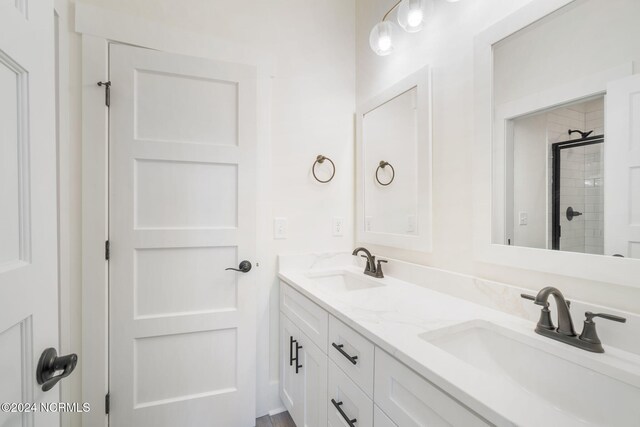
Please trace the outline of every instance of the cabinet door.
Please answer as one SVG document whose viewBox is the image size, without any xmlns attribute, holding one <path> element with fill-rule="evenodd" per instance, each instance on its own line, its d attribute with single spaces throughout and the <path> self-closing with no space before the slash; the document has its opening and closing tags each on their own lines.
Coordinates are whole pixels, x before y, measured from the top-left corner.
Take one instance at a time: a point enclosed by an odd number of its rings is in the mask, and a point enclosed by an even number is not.
<svg viewBox="0 0 640 427">
<path fill-rule="evenodd" d="M 300 332 L 298 336 L 298 342 L 302 346 L 297 353 L 299 364 L 302 365 L 298 370 L 297 379 L 302 394 L 295 397 L 301 396 L 300 404 L 304 407 L 299 410 L 302 414 L 300 418 L 294 418 L 297 427 L 327 427 L 327 408 L 326 404 L 327 394 L 327 365 L 328 359 L 327 355 L 318 348 L 304 333 Z"/>
<path fill-rule="evenodd" d="M 295 356 L 297 342 L 296 337 L 300 334 L 299 330 L 284 314 L 280 313 L 280 396 L 285 406 L 296 423 L 302 418 L 301 392 L 301 387 L 300 374 L 296 375 L 295 368 L 296 363 L 293 359 Z"/>
</svg>

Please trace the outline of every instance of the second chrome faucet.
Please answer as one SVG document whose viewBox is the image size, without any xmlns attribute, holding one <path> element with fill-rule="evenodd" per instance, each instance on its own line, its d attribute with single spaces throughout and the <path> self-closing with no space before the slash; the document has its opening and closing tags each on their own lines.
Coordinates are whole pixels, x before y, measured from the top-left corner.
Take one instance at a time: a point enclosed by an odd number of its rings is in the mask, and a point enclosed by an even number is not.
<svg viewBox="0 0 640 427">
<path fill-rule="evenodd" d="M 352 255 L 357 256 L 360 251 L 364 253 L 363 257 L 367 259 L 367 263 L 363 274 L 378 278 L 384 278 L 384 276 L 381 263 L 387 263 L 387 260 L 378 260 L 376 265 L 376 258 L 372 255 L 370 251 L 363 247 L 357 247 L 352 253 Z"/>
</svg>

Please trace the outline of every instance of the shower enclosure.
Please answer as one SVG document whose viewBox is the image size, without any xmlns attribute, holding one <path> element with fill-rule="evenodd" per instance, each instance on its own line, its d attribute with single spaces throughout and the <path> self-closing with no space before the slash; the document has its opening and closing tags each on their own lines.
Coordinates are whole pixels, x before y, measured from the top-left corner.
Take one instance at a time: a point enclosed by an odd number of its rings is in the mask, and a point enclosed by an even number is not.
<svg viewBox="0 0 640 427">
<path fill-rule="evenodd" d="M 585 133 L 583 138 L 552 144 L 552 208 L 551 247 L 555 250 L 600 254 L 604 254 L 604 204 L 603 181 L 603 157 L 604 135 L 590 136 Z"/>
</svg>

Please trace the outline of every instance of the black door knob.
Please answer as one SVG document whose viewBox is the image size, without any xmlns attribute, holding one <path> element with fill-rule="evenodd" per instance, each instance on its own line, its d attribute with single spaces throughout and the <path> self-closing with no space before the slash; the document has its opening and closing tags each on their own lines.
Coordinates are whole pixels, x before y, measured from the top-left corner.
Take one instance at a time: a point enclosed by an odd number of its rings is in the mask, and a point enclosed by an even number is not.
<svg viewBox="0 0 640 427">
<path fill-rule="evenodd" d="M 581 216 L 582 214 L 582 213 L 575 210 L 572 207 L 568 207 L 566 211 L 566 216 L 567 220 L 572 221 L 574 217 Z"/>
<path fill-rule="evenodd" d="M 230 270 L 245 273 L 249 272 L 252 268 L 252 264 L 247 260 L 243 260 L 239 265 L 239 268 L 227 268 L 224 270 Z"/>
<path fill-rule="evenodd" d="M 36 378 L 39 385 L 42 385 L 42 390 L 46 392 L 52 389 L 57 383 L 57 382 L 71 374 L 77 365 L 78 357 L 76 354 L 71 354 L 58 357 L 56 350 L 53 348 L 47 348 L 42 354 L 39 360 L 36 372 Z M 62 371 L 62 373 L 55 375 L 57 371 Z"/>
</svg>

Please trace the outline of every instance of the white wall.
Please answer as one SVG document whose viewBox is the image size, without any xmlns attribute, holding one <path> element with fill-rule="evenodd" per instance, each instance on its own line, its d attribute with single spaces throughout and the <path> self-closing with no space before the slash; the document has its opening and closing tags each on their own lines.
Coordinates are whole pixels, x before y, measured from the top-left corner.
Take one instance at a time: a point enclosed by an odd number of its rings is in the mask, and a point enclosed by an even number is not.
<svg viewBox="0 0 640 427">
<path fill-rule="evenodd" d="M 357 84 L 357 103 L 364 102 L 404 76 L 428 64 L 433 67 L 433 131 L 434 185 L 433 252 L 427 253 L 401 250 L 384 247 L 371 247 L 380 255 L 438 267 L 537 290 L 548 285 L 556 285 L 571 297 L 640 313 L 640 289 L 633 289 L 569 277 L 482 263 L 475 260 L 472 248 L 472 178 L 472 150 L 475 136 L 473 130 L 474 103 L 473 78 L 474 35 L 528 3 L 528 0 L 462 0 L 456 3 L 434 0 L 434 15 L 423 31 L 413 34 L 402 34 L 390 56 L 382 57 L 375 55 L 368 46 L 369 31 L 393 3 L 381 0 L 356 0 Z M 609 38 L 601 29 L 604 22 L 594 25 L 579 23 L 602 38 L 589 51 L 607 51 L 606 58 L 609 64 L 619 65 L 624 58 L 614 49 L 606 48 Z M 594 1 L 603 9 L 612 8 L 609 2 Z M 577 64 L 572 69 L 578 69 L 583 65 Z"/>
<path fill-rule="evenodd" d="M 163 25 L 172 30 L 226 40 L 260 53 L 273 60 L 275 73 L 271 81 L 269 111 L 261 113 L 266 115 L 270 147 L 261 147 L 259 193 L 259 268 L 256 273 L 259 278 L 258 347 L 258 401 L 257 416 L 281 406 L 277 390 L 278 366 L 278 302 L 276 272 L 276 254 L 284 252 L 341 251 L 353 249 L 353 155 L 355 96 L 355 65 L 353 57 L 355 49 L 355 4 L 353 0 L 287 0 L 230 2 L 222 0 L 83 0 L 88 4 Z M 80 269 L 80 164 L 81 84 L 80 79 L 81 55 L 78 35 L 72 33 L 74 4 L 70 1 L 69 54 L 70 81 L 69 85 L 71 138 L 64 142 L 61 164 L 71 175 L 61 183 L 61 192 L 66 195 L 60 207 L 75 219 L 67 231 L 70 248 L 64 250 L 62 262 L 73 266 L 73 275 L 64 285 L 71 295 L 81 296 Z M 328 155 L 337 165 L 336 177 L 330 184 L 320 185 L 313 180 L 310 168 L 317 154 Z M 79 351 L 81 344 L 80 327 L 74 327 L 63 334 L 62 351 Z M 288 239 L 274 241 L 271 223 L 274 217 L 288 217 Z M 80 297 L 63 301 L 76 325 L 80 325 L 81 317 Z M 331 224 L 334 215 L 345 219 L 344 237 L 332 237 Z M 80 397 L 80 369 L 67 384 L 67 393 Z M 73 425 L 79 425 L 79 417 L 73 417 Z"/>
<path fill-rule="evenodd" d="M 513 127 L 513 192 L 512 196 L 513 210 L 513 236 L 512 245 L 539 248 L 547 248 L 547 125 L 546 115 L 541 114 L 514 120 Z M 525 213 L 527 217 L 526 224 L 520 224 L 520 213 Z M 509 209 L 510 200 L 507 196 L 507 209 Z"/>
</svg>

